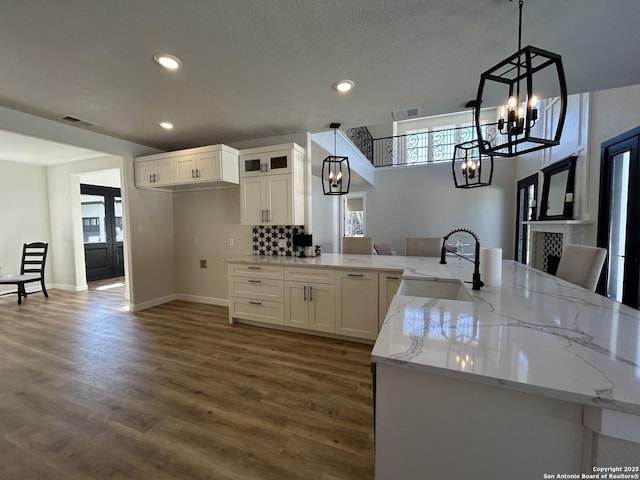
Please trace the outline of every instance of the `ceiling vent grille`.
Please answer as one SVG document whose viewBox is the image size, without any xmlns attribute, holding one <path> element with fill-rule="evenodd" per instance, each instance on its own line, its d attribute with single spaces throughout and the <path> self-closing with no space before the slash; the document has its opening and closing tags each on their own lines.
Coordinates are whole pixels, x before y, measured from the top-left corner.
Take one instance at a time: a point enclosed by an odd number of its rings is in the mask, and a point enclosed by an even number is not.
<svg viewBox="0 0 640 480">
<path fill-rule="evenodd" d="M 400 110 L 392 111 L 392 116 L 395 121 L 407 120 L 407 119 L 419 117 L 421 116 L 421 107 L 417 107 L 409 108 Z"/>
<path fill-rule="evenodd" d="M 70 115 L 64 115 L 57 118 L 61 120 L 75 125 L 80 126 L 91 128 L 95 127 L 98 125 L 97 124 L 84 120 L 78 118 Z"/>
</svg>

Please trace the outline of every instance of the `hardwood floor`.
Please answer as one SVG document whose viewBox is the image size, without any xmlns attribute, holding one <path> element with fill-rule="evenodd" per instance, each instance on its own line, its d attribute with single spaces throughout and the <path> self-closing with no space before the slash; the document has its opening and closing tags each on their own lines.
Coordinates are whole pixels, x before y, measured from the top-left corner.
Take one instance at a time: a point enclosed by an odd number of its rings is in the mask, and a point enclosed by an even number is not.
<svg viewBox="0 0 640 480">
<path fill-rule="evenodd" d="M 51 290 L 49 299 L 34 293 L 19 307 L 14 296 L 0 297 L 0 479 L 91 479 L 114 478 L 151 479 L 310 479 L 337 480 L 373 478 L 372 387 L 369 358 L 371 346 L 244 325 L 227 323 L 227 308 L 177 301 L 136 313 L 127 311 L 123 285 L 96 291 L 97 286 L 108 286 L 113 282 L 103 281 L 86 292 Z"/>
</svg>

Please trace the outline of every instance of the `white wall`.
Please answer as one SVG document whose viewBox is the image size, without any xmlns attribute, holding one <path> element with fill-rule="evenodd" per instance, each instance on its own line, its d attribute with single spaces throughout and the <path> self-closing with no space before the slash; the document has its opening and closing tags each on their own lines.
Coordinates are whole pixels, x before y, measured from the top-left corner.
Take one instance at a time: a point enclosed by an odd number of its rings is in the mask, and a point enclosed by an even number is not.
<svg viewBox="0 0 640 480">
<path fill-rule="evenodd" d="M 337 249 L 334 240 L 337 235 L 338 223 L 337 203 L 339 200 L 339 196 L 325 196 L 323 193 L 321 178 L 313 175 L 311 184 L 312 188 L 312 229 L 313 241 L 314 245 L 322 245 L 322 253 L 337 253 Z"/>
<path fill-rule="evenodd" d="M 427 236 L 442 237 L 455 228 L 461 227 L 470 229 L 478 235 L 482 246 L 503 248 L 503 258 L 513 258 L 515 217 L 515 161 L 504 159 L 495 162 L 492 186 L 466 190 L 454 188 L 450 163 L 437 165 L 376 169 L 376 187 L 366 189 L 366 224 L 367 236 L 372 236 L 375 243 L 389 244 L 400 256 L 405 253 L 405 236 Z"/>
<path fill-rule="evenodd" d="M 23 243 L 28 243 L 36 241 L 51 242 L 46 169 L 40 166 L 23 164 L 0 160 L 0 222 L 0 265 L 2 275 L 19 274 L 21 257 Z M 47 284 L 52 282 L 54 272 L 51 257 L 48 258 L 45 270 L 45 277 Z M 16 290 L 10 286 L 1 290 Z"/>
<path fill-rule="evenodd" d="M 177 278 L 177 291 L 181 298 L 209 303 L 225 304 L 228 298 L 227 289 L 227 268 L 226 259 L 234 256 L 252 254 L 252 227 L 240 225 L 240 198 L 239 187 L 235 187 L 189 192 L 174 193 L 175 267 Z M 207 269 L 201 269 L 199 265 L 199 260 L 207 260 Z M 228 245 L 231 238 L 235 241 L 233 246 Z"/>
</svg>

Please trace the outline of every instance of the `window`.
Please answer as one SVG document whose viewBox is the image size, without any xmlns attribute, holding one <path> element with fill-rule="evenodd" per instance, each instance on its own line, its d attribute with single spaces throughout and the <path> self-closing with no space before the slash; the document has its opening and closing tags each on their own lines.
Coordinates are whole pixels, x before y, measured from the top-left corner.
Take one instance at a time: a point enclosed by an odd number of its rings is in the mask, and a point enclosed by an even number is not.
<svg viewBox="0 0 640 480">
<path fill-rule="evenodd" d="M 348 194 L 344 196 L 344 236 L 353 237 L 361 237 L 365 235 L 365 198 L 364 193 L 359 193 L 357 194 Z"/>
</svg>

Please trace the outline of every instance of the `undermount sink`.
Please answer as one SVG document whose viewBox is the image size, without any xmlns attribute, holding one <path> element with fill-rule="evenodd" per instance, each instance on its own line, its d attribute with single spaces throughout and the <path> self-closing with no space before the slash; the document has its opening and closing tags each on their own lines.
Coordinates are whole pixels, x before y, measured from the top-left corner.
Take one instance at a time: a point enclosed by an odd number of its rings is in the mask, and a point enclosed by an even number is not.
<svg viewBox="0 0 640 480">
<path fill-rule="evenodd" d="M 403 279 L 397 294 L 408 296 L 465 301 L 473 301 L 472 297 L 461 280 L 450 279 L 426 278 L 424 279 Z"/>
</svg>

